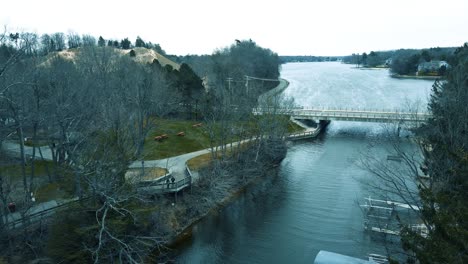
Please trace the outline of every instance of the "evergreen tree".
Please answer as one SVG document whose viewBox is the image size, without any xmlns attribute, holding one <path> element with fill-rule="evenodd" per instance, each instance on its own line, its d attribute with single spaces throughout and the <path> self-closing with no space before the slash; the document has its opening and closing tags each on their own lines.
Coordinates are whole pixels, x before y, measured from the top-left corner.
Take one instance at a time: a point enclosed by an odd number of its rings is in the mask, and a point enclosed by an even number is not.
<svg viewBox="0 0 468 264">
<path fill-rule="evenodd" d="M 131 43 L 128 38 L 126 38 L 122 40 L 120 44 L 121 48 L 124 49 L 130 49 Z"/>
<path fill-rule="evenodd" d="M 430 110 L 434 116 L 417 132 L 423 140 L 425 148 L 425 172 L 430 178 L 430 182 L 419 188 L 423 205 L 422 218 L 429 230 L 428 237 L 423 237 L 410 230 L 404 232 L 402 238 L 404 248 L 415 254 L 420 263 L 468 263 L 468 142 L 468 84 L 468 47 L 466 44 L 456 52 L 457 61 L 448 72 L 447 81 L 434 83 L 433 92 L 430 102 Z"/>
<path fill-rule="evenodd" d="M 365 67 L 367 64 L 368 56 L 366 52 L 365 51 L 362 55 L 362 63 Z"/>
<path fill-rule="evenodd" d="M 106 41 L 104 40 L 102 36 L 99 36 L 98 42 L 98 46 L 100 47 L 104 47 L 106 45 Z"/>
<path fill-rule="evenodd" d="M 136 38 L 135 45 L 137 47 L 146 47 L 145 43 L 139 36 Z"/>
</svg>

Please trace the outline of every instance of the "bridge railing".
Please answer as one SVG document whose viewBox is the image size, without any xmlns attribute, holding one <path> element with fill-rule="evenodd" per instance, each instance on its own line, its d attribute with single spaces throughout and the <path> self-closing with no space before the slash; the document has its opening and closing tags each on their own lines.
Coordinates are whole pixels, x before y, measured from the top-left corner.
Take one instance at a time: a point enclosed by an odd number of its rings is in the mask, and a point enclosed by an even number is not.
<svg viewBox="0 0 468 264">
<path fill-rule="evenodd" d="M 305 109 L 303 110 L 296 110 L 292 111 L 292 115 L 297 116 L 304 116 L 327 117 L 343 117 L 356 118 L 379 119 L 392 119 L 413 120 L 426 120 L 432 116 L 427 113 L 421 113 L 399 112 L 378 112 L 358 110 L 325 110 Z"/>
<path fill-rule="evenodd" d="M 433 115 L 427 112 L 407 112 L 396 110 L 374 110 L 352 109 L 307 109 L 300 107 L 295 108 L 284 109 L 272 108 L 256 108 L 252 110 L 255 115 L 268 114 L 284 114 L 299 117 L 319 117 L 330 118 L 334 117 L 343 118 L 378 119 L 417 121 L 425 121 Z"/>
<path fill-rule="evenodd" d="M 191 175 L 187 175 L 184 178 L 174 182 L 171 181 L 167 182 L 162 182 L 144 183 L 140 183 L 138 187 L 147 187 L 158 188 L 162 190 L 173 191 L 177 191 L 183 188 L 190 186 L 192 182 L 192 178 Z"/>
</svg>

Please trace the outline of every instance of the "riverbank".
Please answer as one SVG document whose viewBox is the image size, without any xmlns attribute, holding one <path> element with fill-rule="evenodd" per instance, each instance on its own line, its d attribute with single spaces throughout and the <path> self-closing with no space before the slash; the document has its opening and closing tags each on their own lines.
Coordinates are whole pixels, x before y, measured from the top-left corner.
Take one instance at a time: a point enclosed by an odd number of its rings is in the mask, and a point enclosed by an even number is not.
<svg viewBox="0 0 468 264">
<path fill-rule="evenodd" d="M 180 194 L 176 194 L 176 202 L 172 202 L 173 198 L 165 197 L 161 211 L 165 212 L 165 216 L 160 224 L 170 224 L 162 228 L 164 233 L 165 246 L 173 248 L 190 238 L 193 226 L 208 215 L 217 211 L 230 203 L 249 186 L 260 180 L 265 176 L 277 173 L 276 169 L 281 161 L 286 155 L 287 150 L 285 142 L 281 140 L 280 142 L 274 142 L 259 149 L 245 149 L 238 157 L 213 166 L 221 166 L 219 174 L 216 178 L 213 178 L 214 167 L 208 167 L 195 172 L 197 180 L 193 182 L 190 191 L 184 189 Z M 279 84 L 274 88 L 259 96 L 258 100 L 259 104 L 268 102 L 269 98 L 279 95 L 289 86 L 289 82 L 284 79 L 279 79 Z M 189 157 L 191 158 L 208 153 L 207 149 Z M 172 162 L 181 165 L 181 160 L 172 158 Z M 145 161 L 145 165 L 150 165 L 151 161 Z M 153 255 L 161 255 L 155 251 Z M 136 167 L 140 164 L 134 164 Z M 187 160 L 182 163 L 186 164 Z M 274 147 L 274 151 L 270 150 Z M 165 254 L 160 254 L 164 257 Z"/>
<path fill-rule="evenodd" d="M 258 104 L 260 105 L 264 105 L 268 103 L 268 99 L 269 99 L 280 94 L 289 86 L 289 82 L 287 80 L 280 78 L 279 80 L 279 84 L 274 88 L 260 95 L 258 99 Z"/>
<path fill-rule="evenodd" d="M 365 70 L 387 70 L 390 68 L 388 67 L 355 67 L 356 69 Z"/>
<path fill-rule="evenodd" d="M 424 76 L 410 75 L 406 75 L 392 74 L 390 75 L 392 78 L 401 79 L 409 79 L 426 80 L 435 80 L 445 78 L 442 76 Z"/>
<path fill-rule="evenodd" d="M 200 180 L 195 183 L 190 191 L 182 192 L 177 199 L 177 203 L 168 202 L 173 198 L 165 198 L 163 202 L 165 207 L 160 209 L 166 213 L 161 224 L 166 223 L 171 224 L 162 229 L 167 231 L 164 235 L 165 246 L 172 249 L 176 249 L 181 244 L 191 237 L 193 226 L 210 214 L 215 213 L 222 208 L 229 204 L 245 191 L 247 187 L 258 182 L 266 177 L 277 174 L 277 168 L 279 164 L 286 155 L 287 149 L 284 141 L 280 141 L 278 146 L 274 147 L 279 149 L 273 156 L 268 149 L 270 144 L 260 150 L 260 154 L 255 160 L 257 153 L 257 148 L 250 148 L 244 151 L 238 156 L 233 156 L 230 160 L 226 160 L 222 163 L 214 164 L 210 167 L 199 171 L 200 176 Z M 164 258 L 170 257 L 174 252 L 170 251 L 160 255 Z M 218 176 L 213 176 L 213 172 L 217 167 L 221 172 Z M 153 254 L 158 255 L 159 251 Z"/>
</svg>

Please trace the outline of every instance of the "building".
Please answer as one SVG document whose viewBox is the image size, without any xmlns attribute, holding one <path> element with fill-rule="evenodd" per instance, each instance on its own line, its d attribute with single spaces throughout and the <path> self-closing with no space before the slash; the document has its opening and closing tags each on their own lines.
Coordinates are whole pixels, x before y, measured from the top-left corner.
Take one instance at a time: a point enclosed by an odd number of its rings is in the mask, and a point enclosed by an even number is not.
<svg viewBox="0 0 468 264">
<path fill-rule="evenodd" d="M 441 71 L 445 71 L 449 66 L 449 65 L 446 61 L 442 61 L 432 60 L 434 61 L 419 63 L 417 71 L 417 75 L 441 75 Z"/>
</svg>

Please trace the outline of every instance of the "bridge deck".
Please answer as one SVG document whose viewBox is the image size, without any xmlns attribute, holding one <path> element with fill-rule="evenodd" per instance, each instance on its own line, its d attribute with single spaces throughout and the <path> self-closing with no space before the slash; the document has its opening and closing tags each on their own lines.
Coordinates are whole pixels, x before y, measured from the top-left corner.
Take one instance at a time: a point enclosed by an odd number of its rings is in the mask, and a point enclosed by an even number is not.
<svg viewBox="0 0 468 264">
<path fill-rule="evenodd" d="M 366 110 L 339 110 L 309 109 L 297 108 L 295 109 L 281 109 L 273 111 L 270 109 L 255 109 L 253 114 L 262 114 L 269 113 L 290 115 L 292 118 L 299 119 L 326 120 L 358 121 L 363 122 L 426 122 L 432 115 L 425 112 L 410 112 L 388 111 Z"/>
</svg>

